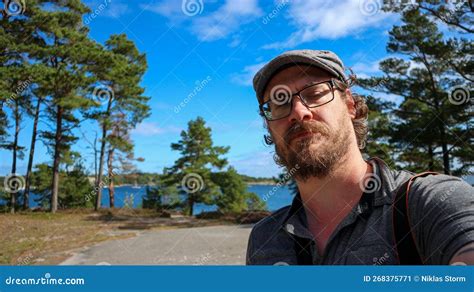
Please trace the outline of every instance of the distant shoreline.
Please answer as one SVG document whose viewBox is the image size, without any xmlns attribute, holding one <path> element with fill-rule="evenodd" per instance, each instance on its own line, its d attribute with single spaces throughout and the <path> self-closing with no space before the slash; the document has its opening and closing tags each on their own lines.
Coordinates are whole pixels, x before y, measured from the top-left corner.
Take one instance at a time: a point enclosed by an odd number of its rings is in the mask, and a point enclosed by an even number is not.
<svg viewBox="0 0 474 292">
<path fill-rule="evenodd" d="M 145 187 L 153 187 L 157 186 L 153 184 L 146 185 L 148 184 L 138 185 L 129 184 L 125 184 L 115 185 L 114 183 L 114 187 L 134 187 L 138 188 Z M 276 185 L 278 184 L 273 181 L 265 181 L 261 182 L 247 182 L 245 183 L 249 186 L 256 185 Z M 106 189 L 110 188 L 106 185 L 102 187 Z"/>
</svg>

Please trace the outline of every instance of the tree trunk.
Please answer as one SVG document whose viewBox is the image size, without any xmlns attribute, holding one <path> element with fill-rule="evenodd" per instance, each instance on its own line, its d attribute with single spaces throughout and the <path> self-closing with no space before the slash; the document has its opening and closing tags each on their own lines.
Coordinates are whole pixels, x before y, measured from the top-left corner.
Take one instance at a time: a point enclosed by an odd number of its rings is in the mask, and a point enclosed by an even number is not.
<svg viewBox="0 0 474 292">
<path fill-rule="evenodd" d="M 96 182 L 98 179 L 98 159 L 97 142 L 97 131 L 96 133 L 93 144 L 94 150 L 94 171 L 95 169 L 94 176 Z"/>
<path fill-rule="evenodd" d="M 433 148 L 431 144 L 428 147 L 429 160 L 429 164 L 428 169 L 430 171 L 434 171 L 434 157 Z"/>
<path fill-rule="evenodd" d="M 25 181 L 25 189 L 24 194 L 23 209 L 28 209 L 29 207 L 29 194 L 31 182 L 31 175 L 34 155 L 36 138 L 37 136 L 37 128 L 39 116 L 41 102 L 41 98 L 38 98 L 37 104 L 36 106 L 33 126 L 33 130 L 32 134 L 30 150 L 26 176 Z"/>
<path fill-rule="evenodd" d="M 97 177 L 96 182 L 96 188 L 97 192 L 95 210 L 97 211 L 99 210 L 101 206 L 102 194 L 102 186 L 103 168 L 105 155 L 106 137 L 106 132 L 107 134 L 106 128 L 105 121 L 102 125 L 102 134 L 99 163 L 99 168 Z"/>
<path fill-rule="evenodd" d="M 108 158 L 107 162 L 108 170 L 109 190 L 109 198 L 110 208 L 114 208 L 114 192 L 113 173 L 113 156 L 114 150 L 113 148 L 109 150 L 108 154 Z"/>
<path fill-rule="evenodd" d="M 12 168 L 11 173 L 14 177 L 16 174 L 17 152 L 18 146 L 18 138 L 20 130 L 20 116 L 19 109 L 18 100 L 15 100 L 14 114 L 15 122 L 15 129 L 13 145 L 13 153 Z M 11 213 L 15 213 L 16 201 L 17 191 L 18 193 L 20 187 L 19 182 L 15 182 L 15 186 L 14 184 L 15 189 L 11 192 L 11 207 L 10 211 Z"/>
<path fill-rule="evenodd" d="M 450 166 L 450 161 L 448 147 L 445 136 L 445 129 L 443 125 L 440 125 L 440 133 L 441 143 L 443 155 L 443 159 L 444 173 L 448 175 L 451 175 Z"/>
<path fill-rule="evenodd" d="M 192 194 L 188 194 L 188 202 L 189 216 L 192 216 L 193 214 L 194 199 L 192 198 Z"/>
<path fill-rule="evenodd" d="M 105 118 L 102 122 L 102 133 L 99 163 L 99 168 L 97 177 L 96 182 L 97 195 L 96 200 L 95 210 L 97 211 L 99 210 L 101 206 L 102 192 L 102 188 L 103 170 L 105 155 L 106 140 L 108 128 L 107 123 L 109 117 L 112 104 L 112 98 L 110 98 L 107 105 L 107 109 L 105 113 Z M 109 190 L 109 195 L 110 193 L 110 188 Z"/>
<path fill-rule="evenodd" d="M 61 106 L 57 106 L 56 128 L 55 143 L 54 151 L 53 172 L 52 190 L 51 199 L 51 212 L 54 213 L 57 211 L 58 203 L 58 199 L 59 177 L 60 153 L 60 146 L 62 138 L 62 121 L 63 109 Z"/>
</svg>

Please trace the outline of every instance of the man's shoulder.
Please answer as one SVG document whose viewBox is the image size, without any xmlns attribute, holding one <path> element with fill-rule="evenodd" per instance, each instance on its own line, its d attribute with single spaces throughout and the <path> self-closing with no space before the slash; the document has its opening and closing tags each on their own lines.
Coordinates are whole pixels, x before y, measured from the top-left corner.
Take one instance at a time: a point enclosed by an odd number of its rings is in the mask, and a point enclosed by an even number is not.
<svg viewBox="0 0 474 292">
<path fill-rule="evenodd" d="M 274 260 L 277 255 L 288 250 L 287 245 L 283 243 L 283 238 L 288 236 L 283 232 L 281 227 L 284 222 L 291 207 L 291 204 L 275 211 L 255 224 L 250 233 L 247 249 L 246 262 L 248 265 L 263 264 L 274 264 Z"/>
<path fill-rule="evenodd" d="M 260 246 L 268 241 L 269 238 L 273 238 L 275 234 L 279 232 L 284 222 L 289 210 L 291 207 L 291 205 L 288 205 L 273 212 L 269 215 L 256 223 L 253 227 L 250 233 L 249 241 L 253 243 L 258 246 Z"/>
<path fill-rule="evenodd" d="M 292 205 L 288 205 L 277 210 L 273 212 L 269 215 L 257 222 L 253 227 L 251 233 L 251 237 L 260 234 L 268 234 L 268 232 L 276 232 L 282 225 L 286 216 L 287 216 L 288 212 Z"/>
<path fill-rule="evenodd" d="M 428 195 L 435 197 L 439 197 L 443 202 L 447 196 L 454 194 L 457 196 L 468 196 L 472 197 L 474 193 L 474 188 L 461 178 L 449 175 L 443 174 L 438 174 L 436 175 L 430 175 L 418 178 L 414 181 L 411 188 L 411 192 Z"/>
</svg>

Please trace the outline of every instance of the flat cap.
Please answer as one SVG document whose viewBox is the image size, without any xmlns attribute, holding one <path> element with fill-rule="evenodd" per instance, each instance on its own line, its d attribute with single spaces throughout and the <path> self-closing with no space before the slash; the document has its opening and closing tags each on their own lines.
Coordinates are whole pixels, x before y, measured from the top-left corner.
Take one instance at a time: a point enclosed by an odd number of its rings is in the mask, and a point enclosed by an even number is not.
<svg viewBox="0 0 474 292">
<path fill-rule="evenodd" d="M 256 73 L 253 79 L 253 86 L 260 103 L 261 101 L 266 87 L 272 76 L 281 70 L 292 65 L 308 65 L 317 67 L 327 71 L 345 83 L 347 83 L 347 79 L 344 70 L 344 65 L 338 56 L 333 52 L 326 50 L 312 50 L 306 49 L 304 50 L 293 50 L 285 52 L 273 59 Z"/>
</svg>

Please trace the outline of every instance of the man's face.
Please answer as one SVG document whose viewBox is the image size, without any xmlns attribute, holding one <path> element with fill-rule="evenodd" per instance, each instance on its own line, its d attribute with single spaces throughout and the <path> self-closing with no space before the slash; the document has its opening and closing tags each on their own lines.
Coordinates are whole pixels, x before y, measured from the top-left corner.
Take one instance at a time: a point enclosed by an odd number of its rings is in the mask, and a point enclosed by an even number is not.
<svg viewBox="0 0 474 292">
<path fill-rule="evenodd" d="M 298 168 L 295 177 L 305 181 L 310 177 L 324 177 L 331 173 L 336 165 L 348 151 L 350 144 L 356 140 L 351 121 L 355 114 L 355 109 L 349 91 L 346 90 L 347 98 L 342 98 L 343 92 L 334 88 L 334 100 L 322 106 L 314 108 L 307 108 L 297 96 L 293 96 L 293 107 L 289 116 L 278 120 L 268 122 L 268 129 L 273 139 L 278 157 L 277 162 L 289 170 Z M 264 101 L 270 100 L 272 88 L 287 86 L 293 94 L 312 83 L 330 80 L 332 76 L 326 71 L 310 66 L 292 66 L 277 73 L 269 82 L 264 95 Z"/>
</svg>

